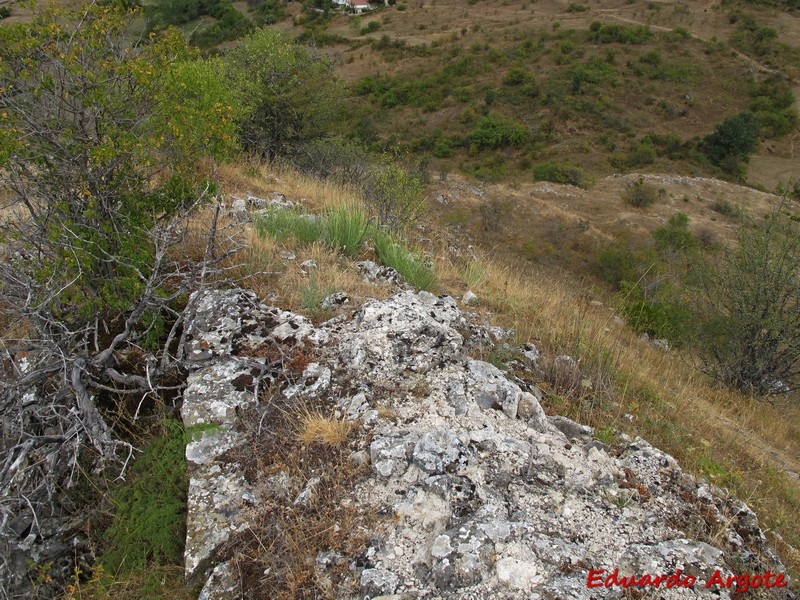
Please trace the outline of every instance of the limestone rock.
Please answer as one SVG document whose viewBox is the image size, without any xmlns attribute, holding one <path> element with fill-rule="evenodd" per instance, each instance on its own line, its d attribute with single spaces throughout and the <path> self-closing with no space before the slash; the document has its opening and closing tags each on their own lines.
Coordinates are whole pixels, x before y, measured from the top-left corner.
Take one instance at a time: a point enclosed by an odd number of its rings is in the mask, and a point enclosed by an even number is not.
<svg viewBox="0 0 800 600">
<path fill-rule="evenodd" d="M 337 292 L 327 296 L 321 301 L 320 306 L 323 310 L 331 311 L 350 302 L 350 300 L 346 293 L 342 292 Z"/>
<path fill-rule="evenodd" d="M 355 267 L 364 275 L 366 280 L 373 283 L 380 283 L 400 285 L 403 283 L 403 278 L 394 268 L 380 265 L 378 265 L 372 261 L 367 260 L 354 263 Z"/>
<path fill-rule="evenodd" d="M 258 489 L 271 489 L 270 500 L 302 511 L 312 504 L 322 473 L 296 478 L 280 472 L 251 487 L 234 464 L 223 461 L 228 449 L 239 442 L 236 423 L 241 406 L 251 406 L 260 381 L 277 381 L 274 364 L 253 349 L 274 344 L 287 351 L 304 344 L 314 345 L 316 361 L 276 390 L 290 403 L 303 398 L 327 403 L 340 417 L 359 422 L 358 435 L 349 448 L 349 461 L 368 472 L 341 502 L 370 517 L 369 545 L 353 556 L 335 556 L 322 548 L 315 565 L 319 581 L 331 586 L 330 567 L 348 565 L 358 594 L 331 592 L 337 598 L 467 599 L 502 598 L 622 598 L 621 588 L 592 590 L 586 587 L 588 568 L 623 574 L 669 574 L 677 568 L 703 582 L 713 573 L 784 572 L 747 505 L 684 473 L 675 460 L 639 438 L 620 437 L 624 447 L 618 456 L 592 438 L 592 429 L 563 417 L 544 415 L 535 385 L 513 380 L 493 365 L 470 357 L 470 348 L 484 348 L 501 335 L 464 317 L 453 298 L 406 290 L 384 301 L 369 300 L 349 317 L 343 315 L 317 327 L 302 317 L 260 305 L 250 293 L 232 290 L 193 297 L 187 317 L 186 353 L 196 364 L 183 399 L 185 422 L 213 424 L 186 448 L 191 476 L 186 564 L 188 574 L 198 580 L 207 577 L 202 597 L 224 600 L 248 596 L 246 591 L 227 587 L 225 564 L 215 566 L 217 545 L 245 524 L 259 502 Z M 700 582 L 692 591 L 659 589 L 658 598 L 731 598 L 728 590 L 706 590 Z M 566 356 L 551 359 L 559 369 L 578 369 L 576 360 Z M 533 368 L 540 355 L 532 345 L 524 351 Z M 791 590 L 774 590 L 773 598 L 794 599 Z M 715 536 L 696 535 L 714 522 Z M 535 369 L 525 379 L 536 379 Z"/>
<path fill-rule="evenodd" d="M 466 306 L 472 306 L 478 304 L 478 299 L 476 295 L 472 291 L 468 290 L 462 297 L 462 304 Z"/>
</svg>

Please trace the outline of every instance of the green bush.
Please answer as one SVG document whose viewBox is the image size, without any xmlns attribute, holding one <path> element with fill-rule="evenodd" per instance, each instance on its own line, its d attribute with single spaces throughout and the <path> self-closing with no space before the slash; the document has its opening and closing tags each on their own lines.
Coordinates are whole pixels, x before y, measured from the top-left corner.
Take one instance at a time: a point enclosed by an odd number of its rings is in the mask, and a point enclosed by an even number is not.
<svg viewBox="0 0 800 600">
<path fill-rule="evenodd" d="M 658 189 L 645 182 L 644 177 L 639 177 L 638 180 L 628 185 L 623 195 L 625 202 L 637 208 L 644 208 L 653 204 L 658 199 Z"/>
<path fill-rule="evenodd" d="M 711 209 L 719 214 L 734 218 L 738 218 L 742 216 L 743 212 L 741 208 L 726 199 L 721 199 L 711 204 Z"/>
<path fill-rule="evenodd" d="M 705 358 L 707 370 L 727 385 L 746 391 L 766 395 L 785 392 L 800 386 L 800 303 L 800 238 L 790 225 L 775 215 L 754 231 L 741 227 L 738 245 L 726 251 L 712 262 L 706 262 L 698 266 L 695 307 L 699 346 Z"/>
<path fill-rule="evenodd" d="M 570 161 L 560 162 L 553 160 L 535 165 L 532 170 L 534 179 L 538 181 L 547 181 L 557 183 L 574 185 L 579 187 L 586 188 L 591 186 L 592 180 L 579 168 Z"/>
<path fill-rule="evenodd" d="M 10 220 L 0 223 L 0 244 L 33 244 L 35 261 L 16 261 L 15 268 L 24 269 L 42 297 L 30 298 L 40 316 L 52 309 L 51 318 L 66 318 L 75 326 L 84 319 L 106 328 L 105 318 L 117 322 L 143 292 L 155 266 L 153 232 L 167 226 L 170 220 L 214 189 L 193 180 L 200 157 L 225 158 L 235 147 L 236 94 L 225 84 L 219 62 L 195 60 L 182 37 L 175 31 L 132 47 L 108 42 L 130 34 L 132 14 L 94 5 L 82 14 L 48 12 L 33 22 L 0 29 L 0 110 L 5 118 L 0 129 L 0 185 L 13 193 L 13 202 L 26 211 L 23 222 L 31 229 L 31 240 L 20 240 L 20 224 Z M 47 43 L 52 55 L 42 53 L 36 43 Z M 93 126 L 87 129 L 86 115 L 93 115 Z"/>
<path fill-rule="evenodd" d="M 359 33 L 362 35 L 373 33 L 379 30 L 382 24 L 378 21 L 372 20 L 374 21 L 369 21 L 367 25 L 361 28 Z"/>
<path fill-rule="evenodd" d="M 439 138 L 437 139 L 431 152 L 434 157 L 439 158 L 447 158 L 452 156 L 453 150 L 453 144 L 451 140 Z"/>
<path fill-rule="evenodd" d="M 714 132 L 705 137 L 702 144 L 704 152 L 712 163 L 731 173 L 736 173 L 739 163 L 748 161 L 751 153 L 757 148 L 760 130 L 759 123 L 752 113 L 741 113 L 736 116 L 728 119 L 717 126 Z"/>
<path fill-rule="evenodd" d="M 694 248 L 698 245 L 698 240 L 688 229 L 689 219 L 687 215 L 679 212 L 671 216 L 666 226 L 657 228 L 652 234 L 656 244 L 656 248 L 661 251 L 670 251 L 679 253 L 686 252 Z"/>
<path fill-rule="evenodd" d="M 573 94 L 581 94 L 586 91 L 585 84 L 596 85 L 613 82 L 615 75 L 615 67 L 609 61 L 599 57 L 594 57 L 586 61 L 577 63 L 570 69 L 568 73 L 570 89 Z"/>
<path fill-rule="evenodd" d="M 198 46 L 206 48 L 217 45 L 223 42 L 240 38 L 252 30 L 253 26 L 252 22 L 231 6 L 212 26 L 196 30 L 191 36 L 191 42 Z"/>
<path fill-rule="evenodd" d="M 415 223 L 425 209 L 425 202 L 422 195 L 424 182 L 421 173 L 406 169 L 393 160 L 387 160 L 383 165 L 379 165 L 373 169 L 366 183 L 364 196 L 368 207 L 375 212 L 382 226 L 393 231 L 402 231 Z"/>
<path fill-rule="evenodd" d="M 611 164 L 618 169 L 629 169 L 643 167 L 654 163 L 658 156 L 658 152 L 651 140 L 645 138 L 631 147 L 623 154 L 612 157 Z"/>
<path fill-rule="evenodd" d="M 419 289 L 430 291 L 436 290 L 437 284 L 436 276 L 419 255 L 406 248 L 399 238 L 383 231 L 376 231 L 373 237 L 373 241 L 376 253 L 381 263 L 398 271 L 408 283 Z"/>
<path fill-rule="evenodd" d="M 261 0 L 257 5 L 255 11 L 255 20 L 258 25 L 273 25 L 286 17 L 285 4 L 280 0 Z"/>
<path fill-rule="evenodd" d="M 163 424 L 164 434 L 147 445 L 142 454 L 134 463 L 130 473 L 130 481 L 111 492 L 111 503 L 114 508 L 114 519 L 104 535 L 109 545 L 99 560 L 107 571 L 118 574 L 143 567 L 150 563 L 178 564 L 182 562 L 185 533 L 186 497 L 188 484 L 184 451 L 188 436 L 179 422 L 166 420 Z"/>
<path fill-rule="evenodd" d="M 651 41 L 655 37 L 649 27 L 643 26 L 635 26 L 619 24 L 605 24 L 595 21 L 590 26 L 591 36 L 594 41 L 598 43 L 609 43 L 632 44 L 639 45 Z"/>
<path fill-rule="evenodd" d="M 645 293 L 642 285 L 623 281 L 621 293 L 621 310 L 629 326 L 638 333 L 657 338 L 665 338 L 679 344 L 685 340 L 691 321 L 691 312 L 686 305 L 673 299 L 670 287 L 663 284 L 650 298 Z"/>
<path fill-rule="evenodd" d="M 285 34 L 266 28 L 247 37 L 238 45 L 226 53 L 223 59 L 231 89 L 238 90 L 242 114 L 237 121 L 240 131 L 240 137 L 246 149 L 270 160 L 296 150 L 305 143 L 328 134 L 332 123 L 337 120 L 343 96 L 342 82 L 333 74 L 333 65 L 331 60 L 297 44 Z"/>
<path fill-rule="evenodd" d="M 527 68 L 518 65 L 511 68 L 504 77 L 502 81 L 504 85 L 511 86 L 519 86 L 532 83 L 534 79 L 533 76 Z"/>
<path fill-rule="evenodd" d="M 6 6 L 2 6 L 4 7 L 0 7 L 0 20 L 7 18 L 11 16 L 12 12 L 10 8 Z"/>
<path fill-rule="evenodd" d="M 761 128 L 762 136 L 769 138 L 779 138 L 791 132 L 796 127 L 798 120 L 798 114 L 794 107 L 795 97 L 789 82 L 779 76 L 774 76 L 760 83 L 753 84 L 750 91 L 750 109 L 754 114 Z"/>
<path fill-rule="evenodd" d="M 494 149 L 506 146 L 520 146 L 527 142 L 529 138 L 528 132 L 524 125 L 512 119 L 493 113 L 478 120 L 474 129 L 468 136 L 471 146 L 477 149 Z"/>
<path fill-rule="evenodd" d="M 639 268 L 641 261 L 640 257 L 628 246 L 623 244 L 616 244 L 604 248 L 598 254 L 596 261 L 596 268 L 601 278 L 619 288 L 624 281 L 630 282 L 639 280 Z"/>
</svg>

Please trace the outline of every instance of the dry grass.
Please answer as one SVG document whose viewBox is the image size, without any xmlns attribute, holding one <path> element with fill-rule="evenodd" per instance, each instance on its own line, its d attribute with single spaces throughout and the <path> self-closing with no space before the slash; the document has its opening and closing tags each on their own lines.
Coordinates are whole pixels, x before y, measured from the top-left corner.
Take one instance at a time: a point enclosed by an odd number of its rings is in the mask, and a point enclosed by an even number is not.
<svg viewBox="0 0 800 600">
<path fill-rule="evenodd" d="M 182 565 L 173 565 L 163 566 L 159 565 L 133 571 L 123 576 L 117 576 L 113 578 L 99 570 L 95 571 L 89 581 L 81 583 L 78 572 L 73 579 L 73 583 L 68 585 L 63 600 L 141 600 L 145 598 L 169 598 L 173 600 L 190 600 L 194 597 L 186 585 L 184 569 Z"/>
<path fill-rule="evenodd" d="M 346 420 L 326 415 L 318 410 L 302 412 L 299 416 L 297 428 L 297 439 L 303 446 L 310 446 L 314 444 L 319 444 L 336 448 L 342 446 L 347 442 L 352 429 L 352 423 Z"/>
<path fill-rule="evenodd" d="M 306 247 L 291 238 L 281 245 L 269 238 L 257 235 L 251 228 L 247 228 L 245 249 L 236 257 L 236 262 L 241 265 L 240 276 L 245 277 L 243 284 L 256 292 L 260 298 L 267 298 L 288 310 L 307 312 L 303 299 L 313 277 L 315 287 L 331 292 L 343 291 L 350 297 L 353 305 L 368 297 L 386 297 L 389 293 L 388 286 L 377 286 L 366 282 L 361 274 L 354 268 L 352 260 L 347 260 L 321 242 Z M 356 206 L 362 202 L 356 191 L 325 181 L 303 175 L 285 167 L 264 165 L 253 163 L 244 165 L 228 164 L 219 169 L 226 196 L 252 194 L 259 197 L 268 198 L 272 192 L 279 192 L 291 201 L 299 203 L 308 212 L 317 213 L 348 206 Z M 296 256 L 296 260 L 287 260 L 281 257 L 281 251 L 292 251 Z M 310 259 L 316 261 L 317 266 L 308 269 L 301 267 L 301 263 Z M 368 250 L 363 257 L 372 257 Z"/>
<path fill-rule="evenodd" d="M 287 166 L 278 164 L 268 165 L 255 160 L 251 160 L 243 164 L 229 163 L 219 167 L 218 176 L 222 183 L 224 191 L 228 194 L 251 194 L 261 197 L 266 197 L 272 192 L 279 192 L 292 201 L 298 202 L 311 212 L 317 212 L 345 205 L 349 206 L 361 204 L 362 200 L 358 190 L 302 174 Z"/>
<path fill-rule="evenodd" d="M 300 407 L 287 403 L 280 395 L 267 392 L 260 412 L 242 420 L 248 424 L 248 445 L 230 458 L 245 466 L 246 476 L 264 489 L 260 502 L 249 519 L 250 527 L 227 543 L 227 553 L 239 575 L 246 598 L 302 599 L 339 598 L 345 592 L 355 593 L 359 588 L 347 566 L 363 551 L 366 516 L 360 514 L 347 499 L 359 479 L 365 475 L 365 469 L 352 463 L 347 457 L 353 451 L 350 425 L 331 416 L 331 408 L 321 405 Z M 321 552 L 331 552 L 334 559 L 327 569 L 317 570 L 316 561 Z M 309 492 L 303 501 L 299 500 L 302 493 Z"/>
</svg>

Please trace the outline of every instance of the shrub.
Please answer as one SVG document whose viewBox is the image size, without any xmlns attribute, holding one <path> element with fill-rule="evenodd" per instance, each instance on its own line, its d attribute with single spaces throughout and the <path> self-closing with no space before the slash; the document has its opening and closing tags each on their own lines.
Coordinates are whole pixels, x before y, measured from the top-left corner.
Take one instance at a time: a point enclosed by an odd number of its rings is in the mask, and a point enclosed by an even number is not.
<svg viewBox="0 0 800 600">
<path fill-rule="evenodd" d="M 646 43 L 655 37 L 649 27 L 643 26 L 634 26 L 618 24 L 605 24 L 595 21 L 590 25 L 590 29 L 593 39 L 598 43 L 610 43 L 633 44 L 637 45 Z"/>
<path fill-rule="evenodd" d="M 713 262 L 698 266 L 695 308 L 699 332 L 698 339 L 709 372 L 731 387 L 766 395 L 783 392 L 800 386 L 800 250 L 800 236 L 776 216 L 768 220 L 756 231 L 741 228 L 738 246 L 725 251 Z"/>
<path fill-rule="evenodd" d="M 613 65 L 606 60 L 599 57 L 594 57 L 587 61 L 575 64 L 570 70 L 568 74 L 570 81 L 570 89 L 573 94 L 582 94 L 585 90 L 584 85 L 587 84 L 595 85 L 613 81 L 615 70 Z"/>
<path fill-rule="evenodd" d="M 253 23 L 237 10 L 229 3 L 225 11 L 214 24 L 203 29 L 199 29 L 191 35 L 191 41 L 198 46 L 203 47 L 207 47 L 214 46 L 226 41 L 237 39 L 248 33 L 253 27 Z"/>
<path fill-rule="evenodd" d="M 265 28 L 244 39 L 240 44 L 225 54 L 224 61 L 231 89 L 239 90 L 242 114 L 238 120 L 240 136 L 245 148 L 270 160 L 276 156 L 294 151 L 302 145 L 327 133 L 332 122 L 338 117 L 343 88 L 340 80 L 334 76 L 332 61 L 296 43 L 283 33 Z"/>
<path fill-rule="evenodd" d="M 188 485 L 184 452 L 187 436 L 179 422 L 166 420 L 163 425 L 165 433 L 146 446 L 143 453 L 135 462 L 131 470 L 131 481 L 114 490 L 111 495 L 111 502 L 114 509 L 114 519 L 104 535 L 110 546 L 102 556 L 100 561 L 107 570 L 116 574 L 143 567 L 152 562 L 178 563 L 182 560 L 185 535 L 186 490 Z"/>
<path fill-rule="evenodd" d="M 750 106 L 761 128 L 761 132 L 764 137 L 777 138 L 789 133 L 796 127 L 798 120 L 797 110 L 794 108 L 795 98 L 791 85 L 785 80 L 776 75 L 764 81 L 753 85 L 750 91 L 751 100 Z"/>
<path fill-rule="evenodd" d="M 334 137 L 330 138 L 315 139 L 299 147 L 291 156 L 291 163 L 301 171 L 323 179 L 330 179 L 346 186 L 362 187 L 366 182 L 370 172 L 371 162 L 368 149 L 357 140 L 346 140 Z"/>
<path fill-rule="evenodd" d="M 256 7 L 255 16 L 256 23 L 260 25 L 269 25 L 274 24 L 286 17 L 285 4 L 280 0 L 262 0 Z"/>
<path fill-rule="evenodd" d="M 494 149 L 506 146 L 522 146 L 529 138 L 527 130 L 522 124 L 512 119 L 493 113 L 488 116 L 479 119 L 474 129 L 468 136 L 470 144 L 477 149 Z"/>
<path fill-rule="evenodd" d="M 21 222 L 6 221 L 0 228 L 0 243 L 30 244 L 31 250 L 21 250 L 21 256 L 36 256 L 35 261 L 17 261 L 3 286 L 4 294 L 17 289 L 20 281 L 29 281 L 38 322 L 48 310 L 55 319 L 67 319 L 73 326 L 63 331 L 80 331 L 87 320 L 113 331 L 118 325 L 104 325 L 105 318 L 119 324 L 132 304 L 161 284 L 157 276 L 169 261 L 159 251 L 176 242 L 162 231 L 214 187 L 194 184 L 198 158 L 227 156 L 235 146 L 235 94 L 225 85 L 219 62 L 191 60 L 192 54 L 177 31 L 131 48 L 126 36 L 133 14 L 95 5 L 81 16 L 56 11 L 42 15 L 33 23 L 0 30 L 0 111 L 5 119 L 0 132 L 0 186 L 11 190 L 14 203 L 28 212 Z M 87 126 L 87 115 L 92 115 L 92 127 Z M 49 51 L 40 52 L 44 42 Z"/>
<path fill-rule="evenodd" d="M 639 280 L 639 265 L 641 261 L 635 252 L 629 247 L 623 244 L 615 244 L 602 249 L 598 254 L 596 261 L 598 271 L 601 278 L 619 288 L 623 282 L 631 282 Z"/>
<path fill-rule="evenodd" d="M 404 168 L 395 162 L 391 160 L 374 168 L 368 179 L 365 189 L 365 200 L 368 207 L 375 211 L 382 226 L 393 231 L 402 231 L 414 223 L 423 213 L 425 205 L 422 195 L 424 181 L 420 173 L 415 173 Z"/>
<path fill-rule="evenodd" d="M 381 263 L 397 270 L 404 278 L 408 282 L 416 288 L 431 291 L 436 288 L 437 284 L 435 275 L 420 256 L 406 248 L 397 237 L 382 231 L 376 231 L 373 237 L 373 241 L 376 253 Z"/>
<path fill-rule="evenodd" d="M 685 339 L 691 319 L 691 313 L 688 307 L 672 298 L 672 291 L 669 286 L 663 284 L 655 290 L 645 293 L 644 285 L 626 282 L 622 283 L 621 299 L 621 310 L 629 326 L 638 333 L 658 338 L 665 338 L 677 343 L 681 342 Z"/>
<path fill-rule="evenodd" d="M 734 117 L 727 119 L 716 127 L 714 132 L 706 137 L 703 141 L 703 148 L 710 161 L 728 172 L 735 173 L 738 162 L 748 162 L 750 154 L 756 149 L 758 142 L 760 129 L 757 119 L 750 113 L 742 113 Z"/>
<path fill-rule="evenodd" d="M 367 25 L 361 28 L 359 33 L 362 35 L 373 33 L 379 30 L 382 24 L 378 21 L 372 20 L 374 21 L 369 21 Z"/>
<path fill-rule="evenodd" d="M 451 157 L 453 149 L 453 145 L 451 141 L 447 139 L 438 138 L 440 139 L 437 139 L 431 152 L 434 157 L 439 158 L 446 158 Z"/>
<path fill-rule="evenodd" d="M 533 176 L 535 180 L 574 185 L 579 187 L 586 188 L 590 187 L 592 181 L 585 173 L 570 161 L 560 162 L 553 160 L 533 166 Z"/>
<path fill-rule="evenodd" d="M 10 8 L 6 6 L 2 6 L 4 7 L 0 7 L 0 20 L 7 18 L 11 16 L 12 12 Z"/>
<path fill-rule="evenodd" d="M 742 214 L 741 208 L 725 199 L 724 199 L 713 202 L 710 209 L 724 216 L 735 218 L 739 218 Z"/>
<path fill-rule="evenodd" d="M 533 82 L 533 76 L 528 69 L 522 66 L 513 66 L 503 78 L 503 84 L 509 86 L 519 86 Z"/>
<path fill-rule="evenodd" d="M 619 169 L 626 169 L 642 167 L 654 163 L 658 155 L 656 148 L 649 139 L 644 139 L 630 148 L 622 156 L 614 156 L 611 160 L 612 165 Z"/>
<path fill-rule="evenodd" d="M 652 234 L 656 244 L 656 248 L 661 251 L 684 252 L 697 247 L 697 240 L 688 229 L 689 217 L 685 214 L 680 212 L 671 216 L 668 222 L 667 226 L 658 228 Z"/>
<path fill-rule="evenodd" d="M 658 192 L 655 187 L 645 182 L 644 177 L 639 177 L 637 181 L 630 183 L 627 187 L 623 195 L 624 201 L 634 207 L 641 208 L 648 207 L 654 203 L 658 196 Z"/>
</svg>

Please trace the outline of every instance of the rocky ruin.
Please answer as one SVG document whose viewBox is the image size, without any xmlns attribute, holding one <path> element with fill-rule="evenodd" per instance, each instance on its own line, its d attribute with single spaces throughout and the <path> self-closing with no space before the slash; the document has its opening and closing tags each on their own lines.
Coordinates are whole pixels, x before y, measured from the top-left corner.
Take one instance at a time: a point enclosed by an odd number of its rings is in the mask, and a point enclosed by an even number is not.
<svg viewBox="0 0 800 600">
<path fill-rule="evenodd" d="M 531 347 L 519 356 L 529 365 L 530 377 L 513 380 L 495 366 L 476 358 L 503 333 L 487 330 L 461 311 L 453 298 L 406 290 L 384 301 L 368 300 L 359 309 L 316 326 L 304 317 L 261 304 L 251 291 L 232 290 L 196 292 L 189 303 L 185 352 L 194 366 L 183 399 L 182 415 L 186 426 L 197 432 L 186 450 L 190 481 L 185 567 L 189 583 L 202 586 L 202 600 L 255 597 L 230 554 L 230 546 L 268 500 L 313 508 L 319 478 L 294 480 L 273 475 L 267 482 L 230 458 L 246 443 L 245 414 L 252 424 L 265 409 L 264 390 L 269 388 L 287 403 L 323 406 L 331 415 L 357 424 L 348 442 L 349 462 L 363 466 L 363 476 L 341 501 L 374 518 L 364 521 L 370 529 L 357 556 L 348 556 L 321 548 L 315 560 L 316 577 L 330 597 L 405 600 L 429 598 L 474 599 L 651 597 L 656 598 L 734 598 L 737 586 L 706 585 L 716 577 L 762 574 L 756 593 L 776 598 L 795 598 L 789 587 L 764 588 L 763 573 L 785 573 L 757 523 L 756 516 L 744 503 L 683 472 L 674 459 L 642 440 L 621 435 L 619 447 L 611 448 L 593 438 L 591 428 L 543 412 L 535 383 L 537 352 Z M 292 380 L 280 377 L 293 352 L 302 346 L 315 357 Z M 340 588 L 327 572 L 337 565 L 349 574 L 351 586 Z M 603 585 L 615 571 L 618 579 L 634 576 L 640 586 Z M 667 585 L 667 576 L 678 573 L 697 582 L 693 586 Z M 644 575 L 665 579 L 656 586 Z"/>
</svg>

